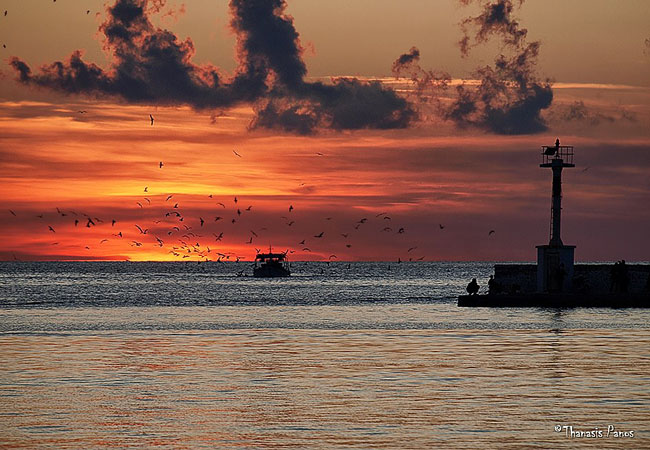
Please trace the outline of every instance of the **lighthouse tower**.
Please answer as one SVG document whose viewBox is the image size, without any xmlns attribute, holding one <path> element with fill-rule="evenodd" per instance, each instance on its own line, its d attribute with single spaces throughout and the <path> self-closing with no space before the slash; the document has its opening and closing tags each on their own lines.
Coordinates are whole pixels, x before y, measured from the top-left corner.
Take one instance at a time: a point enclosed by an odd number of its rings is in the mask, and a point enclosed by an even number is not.
<svg viewBox="0 0 650 450">
<path fill-rule="evenodd" d="M 537 270 L 537 292 L 568 292 L 571 288 L 571 281 L 573 277 L 574 255 L 575 246 L 564 245 L 561 238 L 561 214 L 562 186 L 561 177 L 563 169 L 576 167 L 573 163 L 574 150 L 572 146 L 561 146 L 557 138 L 555 146 L 542 146 L 542 162 L 539 167 L 546 168 L 551 168 L 553 177 L 552 182 L 552 199 L 549 244 L 537 246 L 538 251 Z"/>
</svg>

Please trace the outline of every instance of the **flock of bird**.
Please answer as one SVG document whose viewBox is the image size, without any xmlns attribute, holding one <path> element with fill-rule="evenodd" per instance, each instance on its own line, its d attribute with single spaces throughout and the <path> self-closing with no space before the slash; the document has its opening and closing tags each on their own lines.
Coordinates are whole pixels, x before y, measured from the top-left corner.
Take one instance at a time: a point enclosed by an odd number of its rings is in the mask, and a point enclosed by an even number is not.
<svg viewBox="0 0 650 450">
<path fill-rule="evenodd" d="M 251 214 L 254 205 L 242 206 L 240 200 L 235 196 L 229 209 L 223 201 L 216 201 L 214 218 L 190 217 L 184 214 L 181 205 L 174 198 L 175 194 L 159 194 L 152 196 L 148 186 L 144 186 L 142 200 L 135 202 L 138 208 L 143 210 L 154 207 L 152 200 L 159 198 L 162 208 L 152 224 L 134 223 L 131 232 L 122 230 L 116 231 L 117 219 L 105 220 L 87 213 L 55 208 L 57 217 L 69 217 L 69 226 L 74 227 L 92 228 L 110 225 L 111 232 L 102 237 L 98 242 L 99 246 L 113 239 L 126 240 L 131 247 L 140 248 L 150 245 L 167 249 L 168 253 L 179 259 L 194 258 L 200 260 L 222 262 L 228 260 L 239 261 L 247 258 L 230 251 L 218 251 L 217 248 L 225 245 L 224 236 L 234 230 L 224 231 L 223 224 L 230 222 L 232 228 L 237 225 L 245 215 Z M 385 239 L 387 233 L 398 239 L 407 232 L 406 227 L 393 225 L 393 219 L 384 211 L 369 217 L 362 217 L 353 223 L 346 224 L 348 228 L 334 225 L 333 217 L 325 217 L 324 221 L 328 223 L 327 230 L 320 230 L 301 237 L 293 247 L 283 250 L 285 254 L 301 253 L 304 255 L 316 252 L 328 261 L 339 259 L 336 254 L 330 252 L 333 246 L 348 250 L 354 246 L 354 234 L 363 228 L 362 234 L 367 238 L 371 234 L 365 229 L 372 227 Z M 288 204 L 286 208 L 287 214 L 279 216 L 280 223 L 293 230 L 298 219 L 293 204 Z M 261 235 L 268 231 L 267 226 L 257 230 L 251 229 L 247 232 L 248 239 L 242 243 L 252 246 L 257 254 L 261 249 L 255 247 Z M 423 261 L 425 256 L 417 256 L 418 245 L 405 247 L 404 261 Z M 48 233 L 56 234 L 58 230 L 51 224 L 44 224 Z M 36 218 L 43 220 L 54 212 L 37 214 Z M 329 241 L 328 251 L 324 251 L 322 243 L 325 239 Z M 242 158 L 242 154 L 233 149 L 234 157 Z M 149 113 L 150 126 L 154 125 L 154 117 Z M 157 167 L 162 170 L 165 164 L 160 160 Z M 18 217 L 15 211 L 9 210 L 11 216 Z M 214 202 L 214 197 L 211 193 L 207 198 Z M 495 230 L 489 230 L 488 236 L 494 235 Z M 84 245 L 85 250 L 94 250 L 88 245 Z M 439 229 L 444 231 L 445 225 L 439 224 Z M 210 244 L 205 243 L 206 236 L 210 238 Z M 230 247 L 242 247 L 231 243 Z M 319 156 L 326 156 L 322 153 L 315 152 Z M 397 262 L 402 262 L 402 258 L 398 257 Z M 215 233 L 214 227 L 220 227 Z M 59 245 L 58 241 L 50 245 Z M 240 233 L 232 233 L 240 237 Z M 323 256 L 329 253 L 329 257 Z"/>
<path fill-rule="evenodd" d="M 168 253 L 181 260 L 191 258 L 206 261 L 239 261 L 247 258 L 230 251 L 220 251 L 219 248 L 225 246 L 224 238 L 241 222 L 244 216 L 252 213 L 253 205 L 243 206 L 235 195 L 229 208 L 223 201 L 216 201 L 211 193 L 207 198 L 214 203 L 214 217 L 190 217 L 184 213 L 176 194 L 152 194 L 146 185 L 142 193 L 142 199 L 134 202 L 141 210 L 153 208 L 152 198 L 160 202 L 158 216 L 146 215 L 154 218 L 150 224 L 134 223 L 125 230 L 117 230 L 116 225 L 123 225 L 116 219 L 105 220 L 83 212 L 54 208 L 58 217 L 69 219 L 69 227 L 95 228 L 110 225 L 110 231 L 98 241 L 98 246 L 115 239 L 125 241 L 132 247 L 140 249 L 151 245 L 166 249 Z M 387 234 L 396 239 L 408 232 L 405 226 L 393 226 L 393 219 L 384 211 L 369 217 L 362 217 L 345 227 L 337 226 L 332 217 L 325 217 L 324 222 L 328 223 L 327 230 L 318 230 L 296 239 L 296 245 L 283 251 L 287 254 L 318 254 L 328 261 L 338 259 L 338 255 L 330 252 L 333 246 L 347 250 L 355 245 L 354 234 L 362 230 L 363 237 L 371 236 L 372 230 L 366 230 L 371 227 L 385 239 Z M 293 231 L 298 220 L 292 203 L 286 206 L 287 213 L 278 217 L 282 225 Z M 254 248 L 256 254 L 262 251 L 255 246 L 263 234 L 268 231 L 268 227 L 248 230 L 246 244 Z M 411 245 L 405 250 L 404 261 L 424 261 L 425 256 L 417 256 L 418 245 Z M 42 223 L 48 233 L 57 234 L 57 229 L 51 224 Z M 42 222 L 55 212 L 35 215 Z M 232 153 L 239 158 L 243 157 L 236 149 Z M 15 211 L 8 210 L 12 216 L 19 217 Z M 229 221 L 231 230 L 223 231 Z M 329 241 L 326 250 L 322 244 L 325 240 Z M 164 163 L 160 161 L 157 168 L 163 169 Z M 84 245 L 85 250 L 94 250 L 88 245 Z M 488 236 L 494 235 L 495 230 L 490 230 Z M 439 223 L 439 229 L 444 230 L 445 226 Z M 231 243 L 229 247 L 242 247 Z M 242 233 L 232 233 L 240 238 Z M 399 256 L 397 263 L 404 260 Z M 58 219 L 57 228 L 62 223 Z M 154 119 L 150 115 L 151 125 Z M 59 245 L 58 241 L 50 245 Z M 211 241 L 207 244 L 206 237 Z"/>
</svg>

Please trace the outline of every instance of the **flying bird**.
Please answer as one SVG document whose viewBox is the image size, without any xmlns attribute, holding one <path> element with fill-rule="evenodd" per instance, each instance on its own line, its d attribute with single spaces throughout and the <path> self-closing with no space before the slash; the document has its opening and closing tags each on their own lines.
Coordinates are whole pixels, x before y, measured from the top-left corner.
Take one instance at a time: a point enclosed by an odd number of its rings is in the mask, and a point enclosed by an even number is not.
<svg viewBox="0 0 650 450">
<path fill-rule="evenodd" d="M 314 235 L 315 238 L 322 238 L 324 234 L 324 232 L 319 233 L 318 235 Z"/>
<path fill-rule="evenodd" d="M 236 150 L 232 150 L 235 155 L 241 158 L 242 157 Z"/>
<path fill-rule="evenodd" d="M 149 113 L 151 127 L 152 126 L 154 125 L 154 117 L 150 114 Z"/>
<path fill-rule="evenodd" d="M 149 229 L 145 229 L 143 230 L 139 225 L 135 224 L 135 227 L 139 230 L 141 234 L 146 234 L 148 230 Z"/>
<path fill-rule="evenodd" d="M 304 245 L 305 244 L 305 240 L 304 239 L 297 245 Z"/>
<path fill-rule="evenodd" d="M 405 230 L 403 227 L 398 229 L 398 234 L 402 234 L 406 231 Z"/>
<path fill-rule="evenodd" d="M 111 226 L 114 226 L 117 221 L 114 219 L 113 219 L 111 223 Z"/>
<path fill-rule="evenodd" d="M 235 205 L 238 201 L 237 197 L 235 195 L 234 200 Z"/>
<path fill-rule="evenodd" d="M 159 168 L 162 168 L 164 165 L 162 161 L 160 161 L 159 164 Z"/>
<path fill-rule="evenodd" d="M 108 242 L 108 239 L 104 239 L 100 241 L 100 245 L 101 244 L 105 242 Z"/>
<path fill-rule="evenodd" d="M 289 207 L 289 212 L 293 212 L 292 211 L 294 208 L 291 204 Z"/>
<path fill-rule="evenodd" d="M 202 228 L 204 224 L 204 220 L 201 216 L 200 218 L 200 225 Z"/>
<path fill-rule="evenodd" d="M 165 201 L 167 201 L 173 197 L 173 195 L 168 195 Z"/>
<path fill-rule="evenodd" d="M 412 251 L 413 250 L 418 248 L 416 247 L 412 247 L 408 249 L 407 252 L 407 253 Z"/>
<path fill-rule="evenodd" d="M 245 210 L 247 211 L 251 211 L 252 207 L 252 205 L 248 206 Z"/>
<path fill-rule="evenodd" d="M 74 222 L 75 227 L 77 227 L 79 222 L 78 218 L 77 220 L 76 218 Z"/>
<path fill-rule="evenodd" d="M 441 230 L 445 228 L 445 226 L 441 224 L 439 224 L 439 227 Z"/>
<path fill-rule="evenodd" d="M 87 221 L 86 227 L 89 228 L 90 228 L 91 224 L 93 226 L 95 226 L 95 224 L 91 218 L 88 218 Z"/>
<path fill-rule="evenodd" d="M 148 187 L 146 186 L 145 185 L 144 192 L 148 192 Z"/>
<path fill-rule="evenodd" d="M 225 204 L 224 204 L 221 202 L 217 202 L 217 205 L 219 205 L 225 209 L 226 208 Z"/>
<path fill-rule="evenodd" d="M 10 213 L 14 216 L 16 216 L 16 214 L 13 210 L 9 210 Z"/>
<path fill-rule="evenodd" d="M 216 216 L 214 220 L 214 221 L 218 221 L 224 219 L 220 216 Z"/>
<path fill-rule="evenodd" d="M 55 233 L 55 230 L 51 227 L 53 226 L 48 226 L 48 228 L 50 231 Z"/>
<path fill-rule="evenodd" d="M 488 234 L 489 235 L 491 235 L 495 233 L 495 230 L 490 230 Z"/>
</svg>

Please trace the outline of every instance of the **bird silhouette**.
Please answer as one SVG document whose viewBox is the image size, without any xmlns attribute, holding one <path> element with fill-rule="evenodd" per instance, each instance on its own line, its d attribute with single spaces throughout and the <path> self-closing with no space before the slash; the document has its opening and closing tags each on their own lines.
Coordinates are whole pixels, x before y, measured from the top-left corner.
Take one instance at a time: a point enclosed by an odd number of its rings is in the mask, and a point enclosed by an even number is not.
<svg viewBox="0 0 650 450">
<path fill-rule="evenodd" d="M 489 235 L 491 235 L 495 233 L 495 230 L 490 230 L 488 234 Z"/>
<path fill-rule="evenodd" d="M 218 202 L 217 205 L 218 205 L 224 208 L 224 209 L 226 208 L 225 204 L 221 203 L 223 202 Z"/>
<path fill-rule="evenodd" d="M 220 216 L 216 216 L 214 220 L 215 222 L 224 219 Z"/>
<path fill-rule="evenodd" d="M 233 153 L 237 156 L 241 158 L 242 157 L 237 151 L 233 150 Z"/>
<path fill-rule="evenodd" d="M 9 210 L 10 213 L 14 216 L 16 216 L 16 214 L 13 210 Z"/>
<path fill-rule="evenodd" d="M 399 228 L 397 233 L 400 234 L 401 234 L 405 233 L 405 229 L 403 228 Z"/>
<path fill-rule="evenodd" d="M 441 224 L 439 224 L 439 227 L 441 230 L 445 228 L 445 226 Z"/>
<path fill-rule="evenodd" d="M 148 229 L 144 229 L 144 231 L 139 225 L 135 224 L 135 227 L 139 230 L 141 234 L 147 234 Z"/>
<path fill-rule="evenodd" d="M 235 195 L 234 200 L 235 205 L 238 201 L 237 197 Z"/>
<path fill-rule="evenodd" d="M 293 212 L 292 211 L 294 208 L 291 204 L 289 207 L 289 212 Z"/>
<path fill-rule="evenodd" d="M 164 165 L 162 161 L 160 161 L 159 164 L 159 168 L 162 168 Z"/>
<path fill-rule="evenodd" d="M 171 200 L 170 199 L 174 196 L 172 195 L 168 195 L 165 201 Z"/>
<path fill-rule="evenodd" d="M 89 228 L 92 226 L 95 226 L 95 222 L 90 218 L 87 219 L 86 227 Z"/>
<path fill-rule="evenodd" d="M 49 231 L 56 233 L 55 232 L 55 231 L 52 226 L 48 226 Z"/>
<path fill-rule="evenodd" d="M 150 121 L 150 125 L 153 126 L 154 124 L 154 117 L 150 114 L 149 113 Z"/>
<path fill-rule="evenodd" d="M 305 244 L 305 240 L 304 239 L 297 245 L 304 245 Z"/>
<path fill-rule="evenodd" d="M 411 250 L 417 249 L 416 245 L 415 247 L 412 247 L 407 250 L 407 253 L 413 251 Z"/>
<path fill-rule="evenodd" d="M 145 185 L 144 192 L 148 192 L 148 187 L 146 186 Z"/>
<path fill-rule="evenodd" d="M 78 218 L 77 220 L 76 218 L 74 222 L 75 227 L 77 227 L 79 222 Z"/>
<path fill-rule="evenodd" d="M 319 233 L 318 235 L 314 235 L 315 238 L 322 238 L 324 234 L 324 232 Z"/>
</svg>

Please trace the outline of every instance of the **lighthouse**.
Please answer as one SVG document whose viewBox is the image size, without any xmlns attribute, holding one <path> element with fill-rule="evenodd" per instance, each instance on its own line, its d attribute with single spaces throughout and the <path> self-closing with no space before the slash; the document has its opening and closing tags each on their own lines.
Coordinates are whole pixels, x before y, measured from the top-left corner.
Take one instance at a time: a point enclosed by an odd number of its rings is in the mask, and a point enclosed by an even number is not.
<svg viewBox="0 0 650 450">
<path fill-rule="evenodd" d="M 572 168 L 576 166 L 573 162 L 574 150 L 573 146 L 561 146 L 558 138 L 553 146 L 542 146 L 542 157 L 541 168 L 550 168 L 552 172 L 552 194 L 549 244 L 537 246 L 538 253 L 537 264 L 537 291 L 551 293 L 568 292 L 572 286 L 574 263 L 574 254 L 575 246 L 565 245 L 561 238 L 561 221 L 562 209 L 561 205 L 562 195 L 562 172 L 564 168 Z"/>
</svg>

